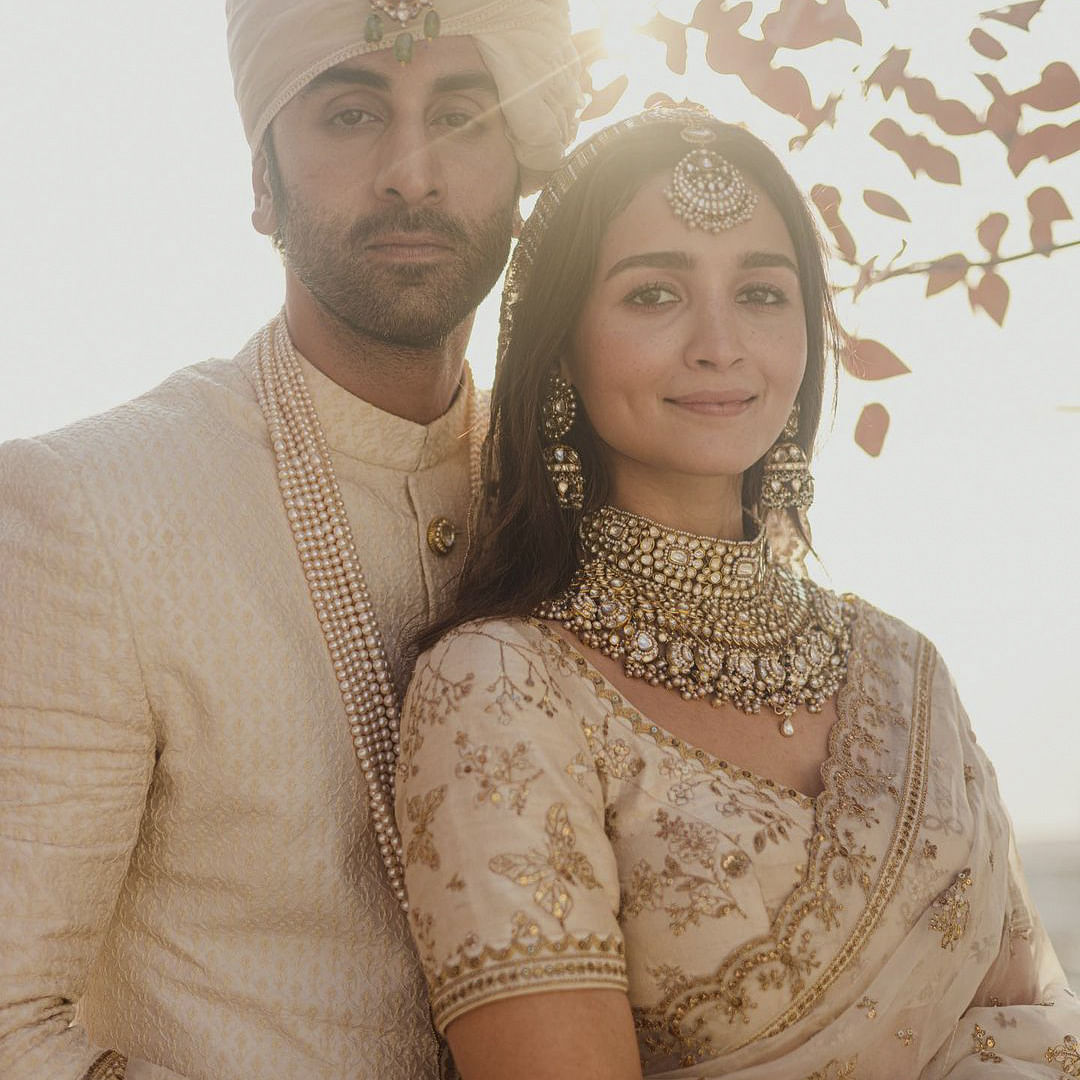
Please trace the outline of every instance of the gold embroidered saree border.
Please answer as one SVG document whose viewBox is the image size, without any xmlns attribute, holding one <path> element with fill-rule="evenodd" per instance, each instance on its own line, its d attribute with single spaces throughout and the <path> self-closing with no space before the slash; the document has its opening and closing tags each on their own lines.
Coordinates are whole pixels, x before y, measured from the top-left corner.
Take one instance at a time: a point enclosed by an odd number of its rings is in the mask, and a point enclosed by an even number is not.
<svg viewBox="0 0 1080 1080">
<path fill-rule="evenodd" d="M 490 1001 L 548 990 L 600 988 L 628 991 L 628 981 L 621 937 L 569 936 L 558 941 L 540 940 L 536 946 L 515 942 L 505 949 L 484 948 L 483 952 L 461 964 L 449 965 L 431 979 L 430 986 L 432 1014 L 437 1031 L 444 1033 L 450 1022 L 465 1012 Z"/>
<path fill-rule="evenodd" d="M 113 1050 L 109 1050 L 99 1056 L 84 1075 L 83 1080 L 124 1080 L 126 1074 L 127 1058 L 123 1055 Z"/>
<path fill-rule="evenodd" d="M 739 1049 L 751 1043 L 778 1034 L 805 1016 L 830 986 L 843 972 L 866 944 L 896 892 L 922 822 L 926 796 L 929 766 L 929 738 L 932 682 L 937 658 L 936 652 L 927 640 L 920 635 L 917 642 L 911 728 L 909 733 L 907 770 L 900 811 L 883 867 L 873 892 L 849 938 L 811 986 L 801 992 L 789 1008 L 734 1049 Z"/>
</svg>

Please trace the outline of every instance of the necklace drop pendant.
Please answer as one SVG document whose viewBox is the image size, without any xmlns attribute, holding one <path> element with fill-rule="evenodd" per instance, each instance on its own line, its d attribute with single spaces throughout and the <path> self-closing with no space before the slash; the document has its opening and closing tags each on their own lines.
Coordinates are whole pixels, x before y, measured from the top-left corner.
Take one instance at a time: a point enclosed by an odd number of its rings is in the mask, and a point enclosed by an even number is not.
<svg viewBox="0 0 1080 1080">
<path fill-rule="evenodd" d="M 782 735 L 786 737 L 793 737 L 795 733 L 795 728 L 790 718 L 785 718 L 779 725 L 779 730 Z"/>
</svg>

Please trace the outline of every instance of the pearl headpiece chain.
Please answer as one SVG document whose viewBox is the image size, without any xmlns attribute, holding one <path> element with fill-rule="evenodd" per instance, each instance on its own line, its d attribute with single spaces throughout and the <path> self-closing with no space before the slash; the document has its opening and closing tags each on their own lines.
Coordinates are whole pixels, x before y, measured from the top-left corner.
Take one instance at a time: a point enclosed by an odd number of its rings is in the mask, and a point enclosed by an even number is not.
<svg viewBox="0 0 1080 1080">
<path fill-rule="evenodd" d="M 402 908 L 407 910 L 401 839 L 393 815 L 394 771 L 399 748 L 400 705 L 377 620 L 331 460 L 329 449 L 282 314 L 259 335 L 255 365 L 256 394 L 269 430 L 284 505 L 315 610 L 328 647 L 357 758 L 366 784 L 371 818 L 390 887 Z M 483 435 L 476 422 L 475 396 L 471 376 L 467 374 L 467 428 L 470 439 L 470 476 L 473 501 L 479 492 L 480 453 Z"/>
</svg>

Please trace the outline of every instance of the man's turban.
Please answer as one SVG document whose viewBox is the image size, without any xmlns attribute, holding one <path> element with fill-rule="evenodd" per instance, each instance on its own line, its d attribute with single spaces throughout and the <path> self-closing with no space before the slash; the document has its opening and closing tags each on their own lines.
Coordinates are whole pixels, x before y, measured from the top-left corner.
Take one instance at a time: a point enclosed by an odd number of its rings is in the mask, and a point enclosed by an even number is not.
<svg viewBox="0 0 1080 1080">
<path fill-rule="evenodd" d="M 567 0 L 435 0 L 434 7 L 441 19 L 440 37 L 471 36 L 495 81 L 508 130 L 521 169 L 524 190 L 535 189 L 558 163 L 576 131 L 575 112 L 580 103 L 577 54 L 570 38 Z M 319 74 L 347 60 L 392 46 L 400 26 L 381 13 L 387 32 L 380 41 L 366 41 L 365 28 L 372 13 L 381 14 L 368 0 L 226 0 L 229 54 L 239 108 L 252 154 L 256 153 L 273 118 L 282 107 Z M 425 10 L 404 27 L 422 42 Z"/>
</svg>

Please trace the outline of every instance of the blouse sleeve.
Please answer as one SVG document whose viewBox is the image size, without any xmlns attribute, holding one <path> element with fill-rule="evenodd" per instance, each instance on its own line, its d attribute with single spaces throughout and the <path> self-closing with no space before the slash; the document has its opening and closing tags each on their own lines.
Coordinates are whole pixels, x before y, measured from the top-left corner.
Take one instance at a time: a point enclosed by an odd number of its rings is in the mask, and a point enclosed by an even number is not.
<svg viewBox="0 0 1080 1080">
<path fill-rule="evenodd" d="M 441 1033 L 456 1016 L 496 999 L 558 989 L 628 988 L 618 920 L 619 889 L 615 859 L 605 831 L 605 793 L 584 733 L 574 676 L 558 669 L 538 631 L 525 623 L 487 622 L 460 627 L 420 659 L 404 705 L 396 809 L 403 842 L 411 926 L 430 988 L 434 1020 Z"/>
</svg>

